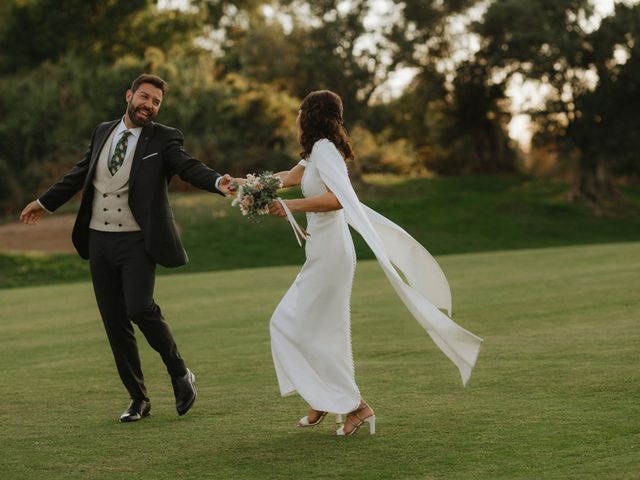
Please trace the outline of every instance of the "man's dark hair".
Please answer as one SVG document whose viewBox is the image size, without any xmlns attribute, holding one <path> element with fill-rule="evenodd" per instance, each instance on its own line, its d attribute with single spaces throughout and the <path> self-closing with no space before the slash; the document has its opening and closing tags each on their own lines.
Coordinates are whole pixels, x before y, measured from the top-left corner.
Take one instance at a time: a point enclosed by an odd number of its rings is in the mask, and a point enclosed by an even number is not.
<svg viewBox="0 0 640 480">
<path fill-rule="evenodd" d="M 130 88 L 133 93 L 135 93 L 139 86 L 144 83 L 148 83 L 153 85 L 161 90 L 164 96 L 169 87 L 168 83 L 159 77 L 155 75 L 149 74 L 142 74 L 135 79 L 132 83 Z"/>
</svg>

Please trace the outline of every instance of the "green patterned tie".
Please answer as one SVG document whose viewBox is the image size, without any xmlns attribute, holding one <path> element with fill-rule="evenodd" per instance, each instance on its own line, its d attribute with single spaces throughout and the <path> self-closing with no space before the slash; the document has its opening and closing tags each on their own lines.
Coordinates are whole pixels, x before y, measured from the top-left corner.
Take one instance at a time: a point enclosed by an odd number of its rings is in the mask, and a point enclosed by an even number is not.
<svg viewBox="0 0 640 480">
<path fill-rule="evenodd" d="M 109 162 L 108 167 L 112 175 L 115 175 L 118 170 L 122 165 L 124 161 L 126 153 L 128 141 L 128 137 L 132 133 L 126 129 L 122 134 L 120 139 L 116 145 L 114 153 Z"/>
</svg>

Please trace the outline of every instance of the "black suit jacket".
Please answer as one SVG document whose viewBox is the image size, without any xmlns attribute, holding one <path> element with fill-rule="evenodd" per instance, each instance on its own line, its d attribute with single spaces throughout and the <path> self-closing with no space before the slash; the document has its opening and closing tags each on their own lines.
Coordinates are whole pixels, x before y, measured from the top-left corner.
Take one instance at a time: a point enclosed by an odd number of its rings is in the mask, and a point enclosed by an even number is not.
<svg viewBox="0 0 640 480">
<path fill-rule="evenodd" d="M 183 148 L 183 135 L 178 129 L 152 122 L 141 131 L 132 162 L 129 183 L 129 205 L 135 219 L 141 228 L 147 251 L 156 262 L 166 267 L 175 267 L 187 264 L 188 258 L 180 239 L 169 202 L 167 187 L 174 174 L 198 188 L 224 195 L 215 188 L 215 181 L 221 175 L 187 154 Z M 98 124 L 92 135 L 91 143 L 81 160 L 60 180 L 38 199 L 48 211 L 54 211 L 74 196 L 78 191 L 83 190 L 82 200 L 72 234 L 73 243 L 80 256 L 87 260 L 89 256 L 88 239 L 94 193 L 93 180 L 99 155 L 107 139 L 120 120 Z"/>
</svg>

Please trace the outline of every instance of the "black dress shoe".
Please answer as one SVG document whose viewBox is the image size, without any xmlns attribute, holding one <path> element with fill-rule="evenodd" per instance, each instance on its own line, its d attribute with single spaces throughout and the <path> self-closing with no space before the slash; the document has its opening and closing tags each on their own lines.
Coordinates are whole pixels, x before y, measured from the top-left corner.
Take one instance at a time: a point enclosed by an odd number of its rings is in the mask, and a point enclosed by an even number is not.
<svg viewBox="0 0 640 480">
<path fill-rule="evenodd" d="M 176 401 L 176 409 L 179 415 L 183 415 L 187 413 L 192 406 L 197 396 L 197 392 L 195 386 L 195 376 L 191 371 L 187 369 L 187 373 L 182 377 L 176 377 L 172 378 L 172 382 Z"/>
<path fill-rule="evenodd" d="M 145 400 L 132 400 L 128 408 L 123 413 L 120 417 L 120 422 L 133 422 L 138 421 L 145 417 L 149 416 L 151 407 L 150 402 Z"/>
</svg>

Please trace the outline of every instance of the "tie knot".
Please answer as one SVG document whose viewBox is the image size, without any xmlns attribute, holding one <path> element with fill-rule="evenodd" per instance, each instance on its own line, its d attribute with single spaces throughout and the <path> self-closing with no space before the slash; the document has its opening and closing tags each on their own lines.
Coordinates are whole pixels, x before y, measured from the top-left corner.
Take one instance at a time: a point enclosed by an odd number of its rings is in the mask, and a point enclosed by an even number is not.
<svg viewBox="0 0 640 480">
<path fill-rule="evenodd" d="M 122 137 L 126 139 L 128 136 L 132 134 L 129 130 L 125 130 L 124 132 L 123 130 Z"/>
</svg>

